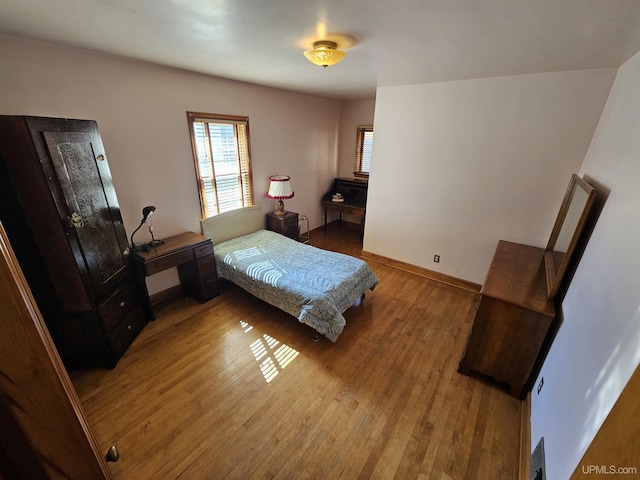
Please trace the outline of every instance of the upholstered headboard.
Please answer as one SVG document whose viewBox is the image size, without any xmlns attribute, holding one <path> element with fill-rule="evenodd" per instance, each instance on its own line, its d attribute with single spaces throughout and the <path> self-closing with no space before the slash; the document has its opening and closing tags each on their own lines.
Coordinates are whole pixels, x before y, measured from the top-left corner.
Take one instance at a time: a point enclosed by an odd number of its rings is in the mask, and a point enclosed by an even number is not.
<svg viewBox="0 0 640 480">
<path fill-rule="evenodd" d="M 264 228 L 264 218 L 261 210 L 261 206 L 257 205 L 238 209 L 218 214 L 214 216 L 201 220 L 202 234 L 212 239 L 214 245 L 229 239 L 257 231 Z"/>
</svg>

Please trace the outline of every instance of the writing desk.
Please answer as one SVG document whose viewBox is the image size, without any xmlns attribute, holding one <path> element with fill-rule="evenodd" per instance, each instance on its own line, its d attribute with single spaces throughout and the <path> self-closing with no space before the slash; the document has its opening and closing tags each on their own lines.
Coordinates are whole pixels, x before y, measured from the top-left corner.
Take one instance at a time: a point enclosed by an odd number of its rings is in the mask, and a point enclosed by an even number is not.
<svg viewBox="0 0 640 480">
<path fill-rule="evenodd" d="M 146 284 L 145 278 L 170 268 L 177 267 L 182 289 L 185 294 L 203 303 L 215 297 L 219 294 L 213 246 L 211 239 L 195 232 L 186 232 L 164 239 L 164 244 L 152 247 L 148 251 L 136 250 L 132 255 L 137 278 L 147 295 L 147 313 L 150 318 L 155 319 Z"/>
<path fill-rule="evenodd" d="M 324 211 L 324 230 L 326 231 L 328 210 L 338 212 L 340 225 L 342 225 L 342 215 L 345 214 L 354 216 L 359 218 L 361 231 L 360 240 L 363 241 L 364 226 L 366 211 L 366 203 L 368 187 L 368 183 L 366 180 L 343 178 L 335 178 L 331 189 L 324 195 L 321 203 Z M 333 201 L 333 195 L 338 193 L 342 195 L 342 201 Z"/>
<path fill-rule="evenodd" d="M 339 225 L 342 226 L 342 215 L 345 214 L 354 216 L 360 218 L 361 238 L 362 239 L 364 229 L 365 209 L 364 207 L 347 204 L 343 202 L 338 202 L 323 200 L 322 205 L 324 212 L 324 229 L 326 232 L 327 220 L 327 211 L 335 211 L 339 213 Z"/>
</svg>

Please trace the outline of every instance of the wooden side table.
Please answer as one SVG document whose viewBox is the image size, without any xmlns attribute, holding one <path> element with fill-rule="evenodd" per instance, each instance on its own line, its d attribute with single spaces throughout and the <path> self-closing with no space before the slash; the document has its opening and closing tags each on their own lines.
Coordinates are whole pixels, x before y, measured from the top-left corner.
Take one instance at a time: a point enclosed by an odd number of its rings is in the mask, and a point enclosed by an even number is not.
<svg viewBox="0 0 640 480">
<path fill-rule="evenodd" d="M 273 212 L 266 215 L 267 221 L 267 229 L 284 235 L 298 241 L 300 237 L 299 232 L 299 224 L 298 213 L 289 211 L 288 211 L 281 215 L 277 215 Z"/>
<path fill-rule="evenodd" d="M 150 318 L 155 318 L 149 298 L 145 278 L 173 267 L 177 267 L 182 288 L 186 294 L 203 303 L 217 296 L 219 292 L 218 287 L 215 259 L 213 255 L 213 245 L 211 239 L 200 234 L 192 232 L 187 232 L 164 239 L 164 244 L 152 248 L 148 251 L 135 251 L 132 255 L 138 280 L 147 294 L 147 313 Z"/>
</svg>

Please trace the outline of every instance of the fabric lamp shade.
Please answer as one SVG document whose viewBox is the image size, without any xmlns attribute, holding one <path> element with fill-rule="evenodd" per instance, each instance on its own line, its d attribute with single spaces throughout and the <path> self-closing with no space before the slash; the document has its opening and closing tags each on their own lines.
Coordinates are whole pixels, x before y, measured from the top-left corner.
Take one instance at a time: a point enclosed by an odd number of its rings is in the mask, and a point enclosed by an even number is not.
<svg viewBox="0 0 640 480">
<path fill-rule="evenodd" d="M 285 213 L 283 200 L 294 197 L 294 193 L 292 190 L 290 183 L 290 176 L 282 175 L 270 176 L 270 182 L 269 189 L 265 197 L 277 200 L 276 210 L 274 213 L 277 215 L 284 215 Z"/>
<path fill-rule="evenodd" d="M 270 176 L 270 184 L 268 192 L 265 197 L 278 200 L 288 199 L 294 197 L 294 193 L 292 190 L 290 183 L 290 176 L 280 175 Z"/>
</svg>

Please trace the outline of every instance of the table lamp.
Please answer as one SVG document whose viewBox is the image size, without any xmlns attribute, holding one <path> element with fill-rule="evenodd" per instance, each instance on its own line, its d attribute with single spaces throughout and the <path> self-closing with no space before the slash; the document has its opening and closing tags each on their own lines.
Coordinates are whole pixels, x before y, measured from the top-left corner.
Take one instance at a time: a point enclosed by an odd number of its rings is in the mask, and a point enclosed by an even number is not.
<svg viewBox="0 0 640 480">
<path fill-rule="evenodd" d="M 277 200 L 276 207 L 274 214 L 280 216 L 286 213 L 283 200 L 295 197 L 290 184 L 290 176 L 282 175 L 269 176 L 270 182 L 269 189 L 265 197 Z"/>
<path fill-rule="evenodd" d="M 130 246 L 131 251 L 135 251 L 141 249 L 146 251 L 150 248 L 165 243 L 161 240 L 156 240 L 153 235 L 153 227 L 149 225 L 149 231 L 153 240 L 149 243 L 136 246 L 133 240 L 134 236 L 142 226 L 142 225 L 146 223 L 156 210 L 156 206 L 147 206 L 143 208 L 142 213 L 143 217 L 138 227 L 134 231 L 131 236 L 130 241 L 131 245 Z"/>
</svg>

